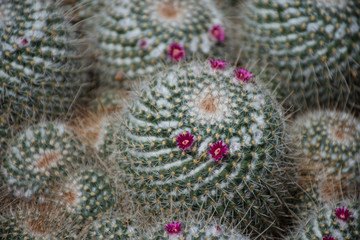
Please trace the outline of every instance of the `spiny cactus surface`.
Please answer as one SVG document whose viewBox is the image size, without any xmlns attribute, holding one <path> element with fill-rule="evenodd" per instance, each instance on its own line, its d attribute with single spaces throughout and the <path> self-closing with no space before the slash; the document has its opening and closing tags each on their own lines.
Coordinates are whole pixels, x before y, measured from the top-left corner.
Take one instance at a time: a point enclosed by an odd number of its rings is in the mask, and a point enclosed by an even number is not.
<svg viewBox="0 0 360 240">
<path fill-rule="evenodd" d="M 17 122 L 25 120 L 42 118 L 45 113 L 47 117 L 56 116 L 67 112 L 83 82 L 78 72 L 81 67 L 78 51 L 74 46 L 76 42 L 81 41 L 76 37 L 75 28 L 65 18 L 63 12 L 53 3 L 41 0 L 14 1 L 0 0 L 1 9 L 6 15 L 4 21 L 0 26 L 0 80 L 1 84 L 0 93 L 0 122 Z"/>
<path fill-rule="evenodd" d="M 213 50 L 215 46 L 225 40 L 225 31 L 223 26 L 221 14 L 216 9 L 213 0 L 185 0 L 181 1 L 177 0 L 130 0 L 121 1 L 111 0 L 106 5 L 106 10 L 101 13 L 102 17 L 101 24 L 96 27 L 96 34 L 98 39 L 99 57 L 99 68 L 103 73 L 103 79 L 111 82 L 120 81 L 126 77 L 131 78 L 135 78 L 144 74 L 153 73 L 165 64 L 179 61 L 185 58 L 200 54 L 210 54 Z"/>
<path fill-rule="evenodd" d="M 116 154 L 112 155 L 124 171 L 120 176 L 127 185 L 135 200 L 149 211 L 194 211 L 208 214 L 213 213 L 241 219 L 243 224 L 251 222 L 250 227 L 262 232 L 269 221 L 277 225 L 278 217 L 283 214 L 285 203 L 280 203 L 278 196 L 285 200 L 288 196 L 279 184 L 273 180 L 272 170 L 280 159 L 280 153 L 283 146 L 283 121 L 281 109 L 277 103 L 256 81 L 251 80 L 252 75 L 246 69 L 224 69 L 226 64 L 221 61 L 211 61 L 210 64 L 191 63 L 182 67 L 174 66 L 156 75 L 149 84 L 133 102 L 114 128 L 118 129 L 112 149 Z"/>
<path fill-rule="evenodd" d="M 243 39 L 242 48 L 245 57 L 258 62 L 258 72 L 262 71 L 273 79 L 270 83 L 276 88 L 281 99 L 286 99 L 289 105 L 302 106 L 311 106 L 318 103 L 326 107 L 330 104 L 343 104 L 350 103 L 358 106 L 360 85 L 359 76 L 360 46 L 360 2 L 356 0 L 343 1 L 331 0 L 308 0 L 304 1 L 294 0 L 248 0 L 244 7 L 244 12 L 242 30 Z"/>
<path fill-rule="evenodd" d="M 103 219 L 93 222 L 92 226 L 91 226 L 87 235 L 87 239 L 103 239 L 107 240 L 114 239 L 140 239 L 138 234 L 136 231 L 136 227 L 133 220 L 123 217 L 115 217 L 117 218 L 112 217 L 112 218 Z"/>
<path fill-rule="evenodd" d="M 28 128 L 19 134 L 13 141 L 9 147 L 1 167 L 1 172 L 3 180 L 9 187 L 15 195 L 25 197 L 30 197 L 37 193 L 49 193 L 49 187 L 57 182 L 61 182 L 67 176 L 74 171 L 79 164 L 85 161 L 85 148 L 75 137 L 64 124 L 59 123 L 45 122 Z"/>
<path fill-rule="evenodd" d="M 304 220 L 303 226 L 300 228 L 299 232 L 294 235 L 291 239 L 300 240 L 335 240 L 356 239 L 360 239 L 360 228 L 359 213 L 360 209 L 359 206 L 359 202 L 354 202 L 346 201 L 335 204 L 330 204 L 322 206 L 315 210 L 311 216 Z"/>
</svg>

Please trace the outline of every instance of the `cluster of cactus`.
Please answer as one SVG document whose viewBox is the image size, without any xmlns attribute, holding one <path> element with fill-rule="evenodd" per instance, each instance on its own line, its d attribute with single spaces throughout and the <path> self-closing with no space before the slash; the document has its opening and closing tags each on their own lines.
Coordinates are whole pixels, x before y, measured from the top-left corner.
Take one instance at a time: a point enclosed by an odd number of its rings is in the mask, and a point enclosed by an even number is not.
<svg viewBox="0 0 360 240">
<path fill-rule="evenodd" d="M 57 116 L 66 112 L 74 101 L 74 97 L 84 82 L 79 73 L 82 64 L 77 55 L 80 49 L 75 48 L 78 39 L 74 27 L 64 18 L 64 13 L 57 9 L 52 2 L 41 0 L 14 1 L 0 0 L 1 9 L 6 15 L 4 23 L 0 25 L 0 78 L 1 82 L 0 95 L 0 118 L 9 123 L 45 117 Z"/>
<path fill-rule="evenodd" d="M 242 42 L 244 57 L 258 62 L 258 71 L 268 76 L 281 99 L 286 99 L 288 106 L 293 105 L 297 107 L 319 104 L 326 107 L 330 104 L 339 104 L 343 105 L 348 102 L 354 105 L 358 105 L 360 84 L 359 80 L 360 42 L 360 4 L 358 0 L 340 1 L 309 0 L 305 1 L 291 0 L 249 0 L 244 6 L 241 34 L 244 40 Z"/>
<path fill-rule="evenodd" d="M 112 0 L 105 3 L 104 11 L 100 13 L 102 18 L 101 22 L 94 30 L 97 37 L 99 70 L 103 72 L 101 80 L 109 82 L 122 81 L 125 77 L 132 78 L 136 78 L 144 74 L 154 73 L 167 62 L 176 62 L 189 56 L 203 54 L 209 54 L 216 44 L 223 42 L 225 38 L 225 31 L 223 26 L 221 13 L 217 10 L 212 0 L 200 0 L 202 1 L 188 0 L 181 1 L 175 0 L 132 0 L 120 1 Z"/>
<path fill-rule="evenodd" d="M 280 153 L 283 147 L 283 116 L 277 103 L 256 79 L 251 80 L 252 74 L 243 69 L 238 69 L 235 73 L 232 68 L 224 69 L 225 62 L 219 61 L 211 61 L 205 64 L 190 64 L 172 67 L 155 76 L 128 108 L 117 125 L 116 139 L 111 147 L 117 154 L 113 156 L 124 173 L 120 176 L 125 182 L 135 201 L 150 211 L 198 211 L 207 214 L 214 214 L 238 218 L 244 227 L 252 221 L 250 228 L 254 228 L 256 232 L 261 232 L 267 228 L 267 223 L 279 224 L 278 220 L 284 213 L 285 208 L 283 200 L 289 197 L 286 190 L 276 181 L 273 172 L 282 160 Z"/>
</svg>

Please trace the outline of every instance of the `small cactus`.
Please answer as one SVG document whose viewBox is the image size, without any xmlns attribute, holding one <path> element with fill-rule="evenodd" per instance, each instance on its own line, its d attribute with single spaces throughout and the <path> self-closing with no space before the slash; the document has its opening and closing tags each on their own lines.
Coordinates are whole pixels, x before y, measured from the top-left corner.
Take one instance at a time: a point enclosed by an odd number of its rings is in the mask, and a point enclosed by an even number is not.
<svg viewBox="0 0 360 240">
<path fill-rule="evenodd" d="M 213 0 L 201 0 L 197 1 L 193 0 L 141 0 L 123 1 L 111 0 L 106 4 L 105 11 L 101 12 L 102 17 L 101 24 L 95 29 L 98 40 L 99 55 L 98 53 L 99 68 L 103 73 L 102 80 L 110 82 L 122 81 L 125 77 L 133 79 L 145 74 L 154 73 L 166 63 L 177 62 L 193 55 L 212 53 L 214 46 L 222 43 L 225 39 L 225 31 L 223 25 L 221 14 L 216 9 Z"/>
<path fill-rule="evenodd" d="M 229 221 L 233 218 L 240 218 L 243 227 L 251 221 L 250 228 L 254 228 L 256 232 L 261 232 L 269 226 L 266 222 L 272 222 L 275 227 L 285 210 L 280 206 L 285 206 L 277 196 L 281 194 L 283 200 L 287 199 L 287 193 L 274 178 L 273 172 L 281 158 L 280 152 L 283 147 L 283 117 L 279 105 L 254 77 L 244 69 L 225 68 L 223 61 L 211 62 L 204 64 L 191 63 L 183 66 L 174 66 L 156 75 L 127 109 L 123 118 L 112 128 L 117 129 L 115 141 L 111 147 L 116 154 L 112 155 L 124 172 L 120 176 L 138 204 L 143 205 L 147 211 L 194 211 L 200 213 L 225 215 Z"/>
<path fill-rule="evenodd" d="M 282 100 L 285 99 L 289 106 L 293 105 L 297 107 L 312 106 L 316 103 L 326 108 L 331 104 L 343 105 L 348 102 L 359 107 L 359 89 L 360 83 L 359 79 L 360 43 L 360 3 L 356 0 L 343 1 L 333 0 L 311 0 L 307 1 L 287 0 L 249 0 L 244 4 L 241 29 L 243 41 L 241 44 L 245 59 L 251 59 L 257 62 L 258 72 L 264 70 L 264 74 L 269 76 L 268 80 L 272 79 L 269 83 L 273 85 Z"/>
<path fill-rule="evenodd" d="M 78 73 L 81 68 L 81 61 L 74 43 L 79 42 L 74 28 L 64 17 L 64 13 L 50 1 L 36 0 L 16 0 L 12 1 L 0 0 L 1 9 L 6 13 L 4 24 L 0 24 L 0 79 L 1 83 L 0 94 L 0 121 L 12 123 L 31 119 L 37 120 L 43 117 L 49 118 L 66 113 L 73 102 L 76 95 L 84 82 Z"/>
<path fill-rule="evenodd" d="M 60 182 L 68 175 L 74 171 L 79 164 L 85 162 L 85 148 L 74 136 L 64 124 L 58 123 L 44 122 L 24 130 L 14 139 L 5 155 L 1 168 L 2 179 L 6 183 L 16 196 L 26 197 L 30 197 L 37 193 L 49 193 L 49 186 L 55 185 L 55 182 Z"/>
<path fill-rule="evenodd" d="M 312 214 L 305 219 L 304 220 L 303 225 L 299 228 L 298 232 L 294 234 L 295 235 L 289 239 L 300 240 L 325 240 L 358 239 L 360 238 L 360 225 L 359 216 L 360 206 L 359 202 L 346 201 L 335 204 L 327 204 L 312 211 Z"/>
</svg>

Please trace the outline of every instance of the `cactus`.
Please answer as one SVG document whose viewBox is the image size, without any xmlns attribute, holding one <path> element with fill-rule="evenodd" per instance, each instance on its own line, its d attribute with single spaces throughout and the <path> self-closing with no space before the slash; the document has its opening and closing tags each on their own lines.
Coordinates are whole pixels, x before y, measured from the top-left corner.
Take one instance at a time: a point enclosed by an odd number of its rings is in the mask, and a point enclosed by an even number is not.
<svg viewBox="0 0 360 240">
<path fill-rule="evenodd" d="M 172 222 L 165 225 L 162 225 L 157 229 L 149 234 L 146 239 L 163 240 L 181 240 L 202 239 L 225 240 L 247 240 L 250 239 L 242 235 L 235 230 L 221 225 L 216 224 L 214 221 L 210 222 L 206 222 L 192 219 L 184 222 Z"/>
<path fill-rule="evenodd" d="M 114 125 L 116 137 L 112 148 L 116 154 L 112 155 L 124 171 L 120 176 L 137 202 L 145 207 L 146 211 L 193 211 L 206 214 L 212 213 L 227 216 L 229 220 L 237 217 L 242 220 L 241 226 L 248 225 L 256 232 L 261 232 L 267 228 L 269 222 L 275 223 L 270 228 L 278 225 L 279 218 L 283 213 L 288 194 L 274 179 L 273 172 L 281 161 L 280 153 L 283 148 L 283 119 L 280 106 L 261 85 L 251 80 L 253 76 L 244 69 L 226 69 L 226 63 L 212 60 L 209 64 L 192 63 L 182 66 L 174 66 L 156 75 L 129 107 L 120 121 Z M 281 201 L 276 195 L 281 196 Z"/>
<path fill-rule="evenodd" d="M 359 213 L 360 209 L 359 206 L 360 206 L 359 202 L 347 201 L 336 203 L 328 204 L 323 206 L 316 209 L 304 222 L 299 229 L 297 233 L 292 237 L 288 239 L 301 240 L 328 240 L 355 239 L 359 239 L 360 228 Z"/>
<path fill-rule="evenodd" d="M 126 78 L 134 79 L 142 75 L 152 73 L 156 71 L 166 63 L 176 62 L 193 55 L 204 54 L 210 54 L 214 47 L 223 42 L 225 38 L 225 32 L 222 21 L 222 16 L 216 9 L 213 0 L 203 0 L 199 1 L 191 0 L 144 0 L 122 1 L 110 0 L 105 7 L 106 10 L 101 13 L 102 18 L 100 26 L 95 29 L 98 40 L 98 50 L 99 70 L 103 72 L 102 80 L 113 83 L 117 81 L 121 81 Z"/>
<path fill-rule="evenodd" d="M 84 19 L 92 17 L 98 14 L 100 11 L 105 5 L 106 0 L 78 0 L 79 14 L 80 17 Z"/>
<path fill-rule="evenodd" d="M 92 220 L 96 217 L 100 216 L 114 205 L 115 200 L 114 193 L 115 195 L 115 190 L 112 185 L 111 180 L 102 169 L 94 169 L 82 168 L 78 174 L 69 178 L 63 185 L 58 186 L 58 189 L 55 200 L 61 203 L 65 203 L 68 212 L 76 214 L 79 219 L 88 219 Z"/>
<path fill-rule="evenodd" d="M 309 0 L 305 1 L 293 0 L 249 0 L 244 7 L 245 11 L 242 20 L 242 51 L 245 59 L 252 59 L 258 63 L 258 72 L 264 70 L 264 74 L 270 76 L 268 79 L 273 79 L 270 83 L 278 92 L 279 97 L 286 100 L 289 105 L 293 105 L 297 107 L 310 106 L 317 102 L 322 106 L 327 107 L 331 104 L 343 105 L 349 103 L 358 107 L 360 84 L 359 80 L 360 42 L 359 24 L 360 20 L 360 3 L 356 0 L 343 1 L 331 0 Z"/>
<path fill-rule="evenodd" d="M 138 233 L 137 233 L 135 225 L 132 219 L 127 218 L 123 217 L 112 217 L 108 218 L 102 219 L 93 222 L 87 234 L 87 239 L 139 239 Z"/>
<path fill-rule="evenodd" d="M 57 116 L 66 112 L 74 101 L 74 97 L 84 82 L 80 75 L 81 63 L 78 52 L 79 48 L 75 50 L 75 44 L 80 41 L 76 36 L 75 27 L 70 25 L 64 17 L 64 13 L 50 1 L 34 0 L 16 0 L 12 1 L 0 0 L 1 7 L 6 16 L 4 23 L 0 25 L 0 78 L 1 82 L 0 95 L 0 121 L 12 123 L 30 119 L 37 120 L 43 117 Z"/>
<path fill-rule="evenodd" d="M 18 209 L 12 209 L 4 213 L 0 220 L 0 238 L 6 240 L 49 240 L 78 239 L 76 236 L 77 226 L 73 219 L 66 215 L 58 209 L 56 205 L 47 203 L 36 203 L 32 202 L 30 203 L 22 203 L 16 207 Z"/>
<path fill-rule="evenodd" d="M 97 113 L 109 113 L 116 112 L 122 109 L 124 104 L 126 104 L 126 98 L 131 94 L 130 92 L 126 90 L 122 90 L 106 89 L 107 90 L 102 90 L 98 96 L 91 104 L 91 110 L 92 110 Z"/>
<path fill-rule="evenodd" d="M 49 193 L 49 186 L 53 185 L 57 182 L 61 182 L 66 176 L 73 172 L 80 163 L 84 162 L 85 148 L 74 136 L 64 124 L 47 122 L 30 127 L 19 134 L 13 141 L 9 147 L 1 167 L 2 178 L 16 196 L 30 197 L 37 193 Z"/>
<path fill-rule="evenodd" d="M 296 147 L 299 151 L 301 159 L 301 167 L 311 179 L 319 178 L 313 182 L 318 185 L 316 188 L 321 189 L 318 198 L 327 198 L 328 193 L 334 195 L 330 198 L 335 198 L 337 193 L 346 194 L 353 194 L 360 180 L 359 175 L 360 171 L 359 167 L 360 159 L 360 121 L 355 118 L 350 114 L 344 112 L 323 110 L 304 113 L 302 116 L 298 116 L 292 129 L 292 133 L 295 142 L 300 143 Z"/>
</svg>

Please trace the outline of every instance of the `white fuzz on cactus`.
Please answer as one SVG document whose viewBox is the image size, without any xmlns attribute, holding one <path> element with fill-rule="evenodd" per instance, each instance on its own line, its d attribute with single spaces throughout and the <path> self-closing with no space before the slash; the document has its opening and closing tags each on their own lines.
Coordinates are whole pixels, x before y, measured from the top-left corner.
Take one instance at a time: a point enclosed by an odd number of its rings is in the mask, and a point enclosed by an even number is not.
<svg viewBox="0 0 360 240">
<path fill-rule="evenodd" d="M 222 17 L 220 13 L 216 8 L 213 0 L 201 0 L 197 1 L 193 0 L 122 0 L 124 1 L 111 0 L 106 5 L 106 10 L 101 13 L 102 17 L 101 24 L 96 27 L 96 34 L 98 39 L 99 57 L 99 70 L 103 72 L 103 79 L 111 82 L 120 81 L 125 77 L 134 78 L 146 74 L 155 72 L 166 63 L 176 62 L 193 55 L 211 54 L 215 46 L 221 43 L 225 40 L 225 31 L 223 27 Z"/>
<path fill-rule="evenodd" d="M 270 226 L 277 226 L 286 206 L 287 192 L 274 178 L 273 172 L 281 160 L 281 152 L 283 148 L 283 120 L 281 109 L 271 96 L 247 70 L 227 68 L 225 62 L 211 60 L 210 63 L 202 64 L 192 63 L 182 66 L 174 66 L 156 75 L 127 109 L 122 119 L 112 128 L 117 129 L 115 142 L 111 147 L 114 152 L 113 156 L 123 170 L 120 176 L 127 186 L 134 199 L 148 211 L 168 211 L 179 212 L 194 211 L 200 214 L 216 214 L 225 216 L 230 221 L 234 218 L 241 220 L 241 226 L 246 226 L 257 232 L 261 232 Z"/>
<path fill-rule="evenodd" d="M 6 183 L 16 196 L 30 197 L 38 193 L 49 194 L 49 187 L 61 181 L 78 167 L 80 163 L 85 162 L 85 148 L 75 137 L 64 124 L 47 122 L 30 127 L 19 134 L 12 142 L 8 149 L 1 167 L 2 180 Z"/>
<path fill-rule="evenodd" d="M 341 202 L 328 204 L 322 206 L 314 210 L 307 217 L 299 228 L 297 233 L 289 239 L 296 240 L 333 240 L 360 239 L 360 222 L 359 220 L 360 206 L 359 202 L 353 201 L 345 201 Z"/>
<path fill-rule="evenodd" d="M 44 114 L 48 118 L 66 113 L 73 102 L 81 86 L 84 82 L 79 74 L 81 67 L 81 56 L 78 52 L 80 44 L 75 44 L 81 42 L 77 37 L 74 27 L 66 20 L 63 12 L 49 1 L 37 0 L 16 0 L 12 1 L 0 0 L 1 10 L 6 14 L 4 24 L 0 24 L 0 80 L 1 84 L 0 93 L 0 121 L 5 122 L 17 122 L 32 119 L 40 119 Z"/>
<path fill-rule="evenodd" d="M 359 79 L 360 43 L 360 3 L 356 0 L 348 0 L 344 1 L 334 0 L 248 0 L 245 4 L 242 18 L 243 24 L 241 28 L 243 39 L 241 45 L 244 56 L 247 60 L 251 59 L 257 62 L 259 72 L 264 70 L 265 74 L 276 77 L 270 82 L 277 91 L 280 97 L 290 105 L 301 107 L 305 105 L 312 106 L 315 102 L 326 107 L 331 103 L 344 105 L 348 102 L 359 107 L 359 91 L 360 83 Z"/>
</svg>

